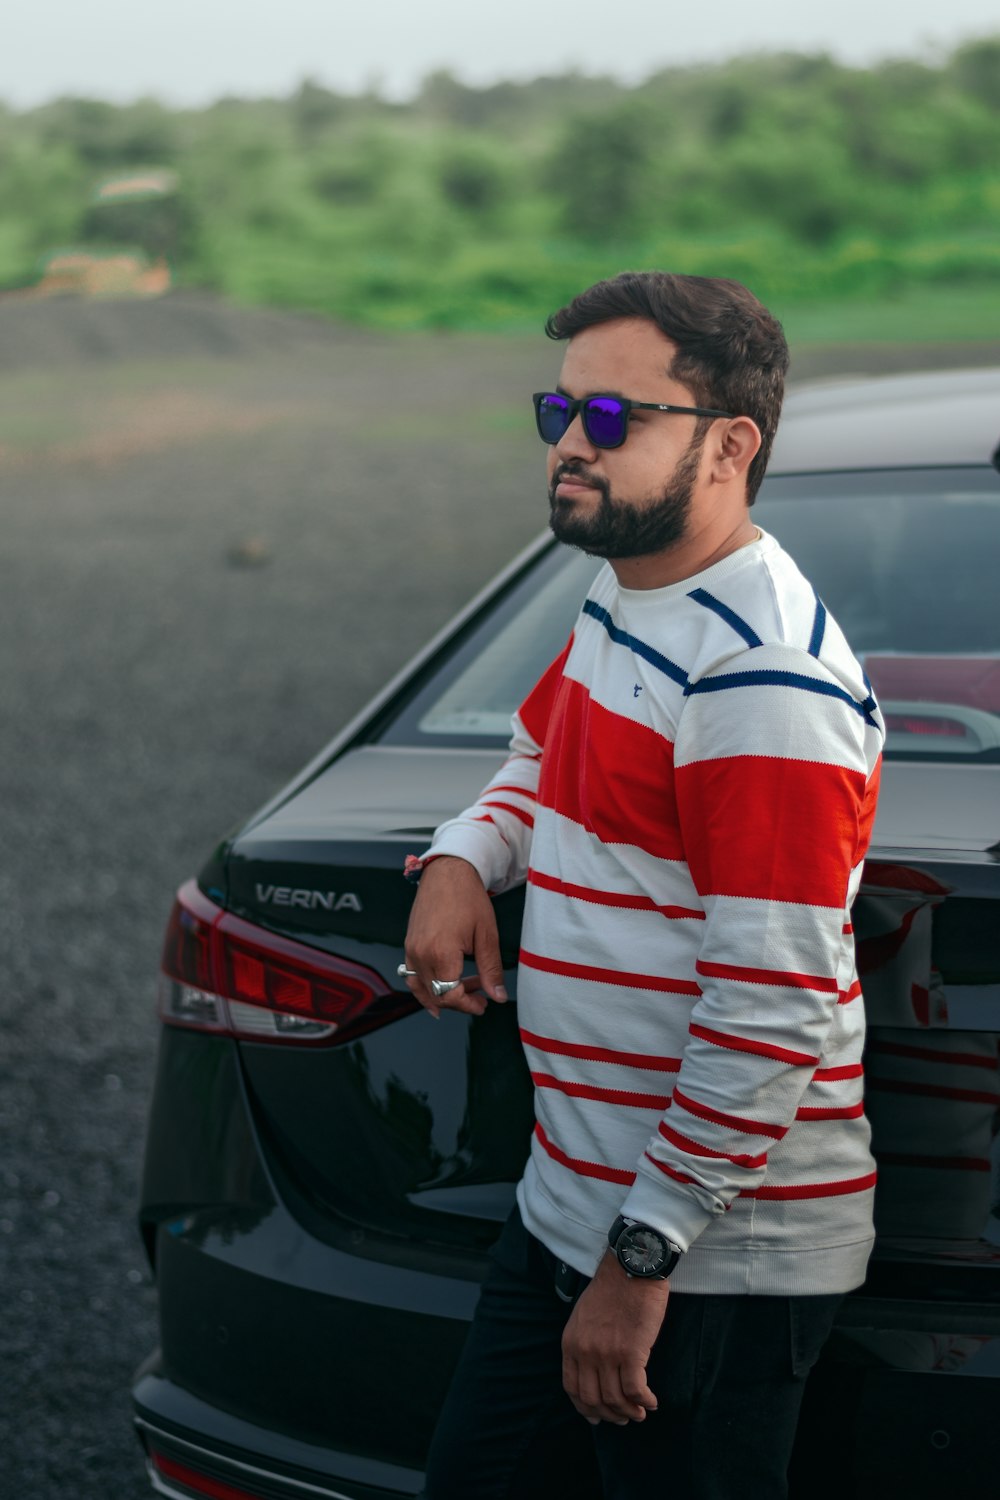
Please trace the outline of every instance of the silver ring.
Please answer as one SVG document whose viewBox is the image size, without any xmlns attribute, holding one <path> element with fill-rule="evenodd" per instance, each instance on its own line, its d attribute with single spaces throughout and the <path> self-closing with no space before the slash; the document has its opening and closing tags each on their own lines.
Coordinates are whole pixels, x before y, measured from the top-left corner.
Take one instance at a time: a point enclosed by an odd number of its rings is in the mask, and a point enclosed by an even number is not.
<svg viewBox="0 0 1000 1500">
<path fill-rule="evenodd" d="M 417 977 L 417 972 L 407 967 L 405 961 L 398 965 L 396 971 L 398 976 L 406 978 L 411 977 Z"/>
<path fill-rule="evenodd" d="M 463 981 L 459 979 L 454 981 L 448 981 L 432 980 L 430 986 L 433 993 L 437 998 L 441 998 L 460 986 Z"/>
</svg>

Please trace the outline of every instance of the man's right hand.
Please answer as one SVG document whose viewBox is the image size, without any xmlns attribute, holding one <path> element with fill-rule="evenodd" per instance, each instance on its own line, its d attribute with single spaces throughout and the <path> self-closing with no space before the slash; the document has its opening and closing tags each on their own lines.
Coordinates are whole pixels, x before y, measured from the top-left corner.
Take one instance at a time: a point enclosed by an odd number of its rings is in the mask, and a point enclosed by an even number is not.
<svg viewBox="0 0 1000 1500">
<path fill-rule="evenodd" d="M 411 914 L 405 946 L 406 966 L 417 973 L 406 981 L 409 990 L 436 1019 L 443 1007 L 481 1016 L 490 998 L 500 1002 L 506 1001 L 496 919 L 492 903 L 477 870 L 463 858 L 442 855 L 429 862 L 422 874 Z M 463 978 L 462 985 L 438 999 L 430 988 L 430 980 L 452 980 Z M 477 973 L 462 977 L 466 956 L 474 959 Z"/>
</svg>

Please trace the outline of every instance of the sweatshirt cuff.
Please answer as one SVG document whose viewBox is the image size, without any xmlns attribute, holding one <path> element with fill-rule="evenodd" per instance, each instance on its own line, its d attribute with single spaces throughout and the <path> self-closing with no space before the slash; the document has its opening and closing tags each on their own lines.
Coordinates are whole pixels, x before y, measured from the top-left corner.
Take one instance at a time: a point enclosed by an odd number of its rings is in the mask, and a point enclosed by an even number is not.
<svg viewBox="0 0 1000 1500">
<path fill-rule="evenodd" d="M 619 1210 L 622 1215 L 655 1228 L 682 1251 L 686 1251 L 718 1213 L 724 1211 L 724 1206 L 706 1195 L 707 1203 L 703 1203 L 693 1193 L 648 1179 L 640 1172 Z"/>
<path fill-rule="evenodd" d="M 509 847 L 490 824 L 483 824 L 443 830 L 419 860 L 422 867 L 434 859 L 444 856 L 461 857 L 475 868 L 488 892 L 502 885 L 506 877 L 510 858 Z"/>
</svg>

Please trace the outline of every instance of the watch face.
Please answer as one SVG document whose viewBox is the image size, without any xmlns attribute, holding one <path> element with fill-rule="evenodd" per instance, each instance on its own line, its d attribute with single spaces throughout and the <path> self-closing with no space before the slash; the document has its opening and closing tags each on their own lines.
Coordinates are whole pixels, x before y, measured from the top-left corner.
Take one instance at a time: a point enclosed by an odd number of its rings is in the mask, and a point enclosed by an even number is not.
<svg viewBox="0 0 1000 1500">
<path fill-rule="evenodd" d="M 617 1244 L 617 1251 L 621 1263 L 629 1274 L 636 1276 L 654 1276 L 660 1274 L 670 1258 L 668 1247 L 663 1238 L 654 1230 L 639 1225 L 624 1230 Z"/>
</svg>

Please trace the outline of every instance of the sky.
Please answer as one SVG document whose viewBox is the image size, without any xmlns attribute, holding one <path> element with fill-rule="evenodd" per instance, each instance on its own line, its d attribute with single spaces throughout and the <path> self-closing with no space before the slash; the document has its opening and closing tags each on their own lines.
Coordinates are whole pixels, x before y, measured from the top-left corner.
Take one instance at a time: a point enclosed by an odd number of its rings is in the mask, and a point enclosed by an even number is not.
<svg viewBox="0 0 1000 1500">
<path fill-rule="evenodd" d="M 995 0 L 951 0 L 943 7 L 882 0 L 838 0 L 838 4 L 812 7 L 799 0 L 712 0 L 708 4 L 690 0 L 566 0 L 558 5 L 535 0 L 304 0 L 94 0 L 17 0 L 5 9 L 0 66 L 0 100 L 19 109 L 68 93 L 122 102 L 151 94 L 172 105 L 200 105 L 226 95 L 285 96 L 305 77 L 352 94 L 373 86 L 397 100 L 412 96 L 425 74 L 444 67 L 469 84 L 481 85 L 503 79 L 526 79 L 576 68 L 584 74 L 610 73 L 632 83 L 667 65 L 720 60 L 751 51 L 826 51 L 843 61 L 860 65 L 892 56 L 936 57 L 969 38 L 1000 33 L 1000 11 Z"/>
</svg>

